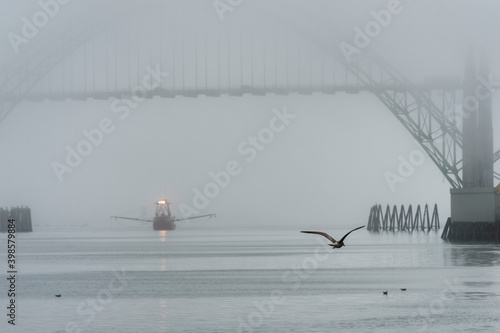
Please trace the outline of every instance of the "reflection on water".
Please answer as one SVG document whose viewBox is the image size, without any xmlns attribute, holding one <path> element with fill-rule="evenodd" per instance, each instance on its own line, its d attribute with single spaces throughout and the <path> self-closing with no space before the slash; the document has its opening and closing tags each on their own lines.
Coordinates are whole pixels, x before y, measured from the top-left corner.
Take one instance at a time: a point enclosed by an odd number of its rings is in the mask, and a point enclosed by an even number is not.
<svg viewBox="0 0 500 333">
<path fill-rule="evenodd" d="M 461 295 L 464 298 L 471 300 L 481 300 L 486 298 L 495 297 L 499 296 L 499 294 L 494 292 L 490 292 L 466 291 L 467 292 L 462 292 Z"/>
<path fill-rule="evenodd" d="M 500 262 L 500 246 L 496 244 L 482 245 L 452 244 L 447 244 L 450 246 L 445 246 L 443 251 L 446 263 L 452 266 L 497 266 Z"/>
<path fill-rule="evenodd" d="M 476 276 L 459 277 L 460 298 L 469 301 L 475 302 L 479 301 L 485 304 L 492 302 L 494 303 L 493 307 L 497 307 L 498 299 L 500 292 L 498 285 L 499 281 L 497 268 L 500 263 L 500 246 L 496 244 L 446 244 L 443 251 L 445 259 L 445 264 L 451 266 L 458 268 L 464 268 L 476 273 Z M 474 267 L 472 271 L 470 267 Z"/>
<path fill-rule="evenodd" d="M 160 232 L 159 230 L 160 240 L 161 242 L 165 242 L 166 238 L 167 231 L 165 230 L 161 230 Z"/>
<path fill-rule="evenodd" d="M 160 310 L 159 331 L 162 332 L 167 332 L 167 316 L 168 312 L 167 311 L 167 300 L 165 299 L 161 299 L 159 300 Z"/>
<path fill-rule="evenodd" d="M 162 258 L 161 260 L 160 271 L 166 271 L 167 267 L 167 262 L 166 258 Z"/>
</svg>

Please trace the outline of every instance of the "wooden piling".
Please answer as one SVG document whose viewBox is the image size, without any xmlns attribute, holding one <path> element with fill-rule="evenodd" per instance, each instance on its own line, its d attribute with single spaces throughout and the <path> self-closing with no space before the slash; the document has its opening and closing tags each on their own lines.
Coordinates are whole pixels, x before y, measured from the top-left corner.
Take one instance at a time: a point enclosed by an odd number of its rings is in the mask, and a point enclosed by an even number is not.
<svg viewBox="0 0 500 333">
<path fill-rule="evenodd" d="M 448 218 L 444 229 L 441 238 L 453 242 L 500 242 L 500 221 L 492 222 L 483 222 L 479 221 L 465 222 L 455 222 Z"/>
<path fill-rule="evenodd" d="M 424 208 L 423 213 L 420 205 L 417 206 L 415 213 L 413 213 L 413 208 L 410 204 L 407 209 L 403 204 L 399 209 L 394 204 L 391 211 L 391 207 L 387 205 L 384 212 L 381 205 L 375 205 L 371 207 L 367 226 L 367 230 L 377 232 L 381 230 L 386 231 L 409 231 L 418 230 L 425 231 L 436 230 L 440 229 L 437 205 L 435 203 L 431 219 L 427 203 Z"/>
<path fill-rule="evenodd" d="M 16 228 L 16 232 L 32 232 L 32 226 L 31 211 L 29 207 L 11 207 L 10 209 L 6 208 L 0 208 L 0 232 L 7 232 L 8 219 L 15 219 Z"/>
</svg>

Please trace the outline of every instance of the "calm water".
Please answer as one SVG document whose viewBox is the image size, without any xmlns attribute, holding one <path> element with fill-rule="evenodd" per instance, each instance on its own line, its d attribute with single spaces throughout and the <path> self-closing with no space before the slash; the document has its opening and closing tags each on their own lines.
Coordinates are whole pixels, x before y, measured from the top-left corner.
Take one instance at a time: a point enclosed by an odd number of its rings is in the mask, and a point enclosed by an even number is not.
<svg viewBox="0 0 500 333">
<path fill-rule="evenodd" d="M 15 328 L 7 324 L 7 279 L 0 283 L 2 318 L 0 332 L 292 332 L 328 332 L 339 330 L 346 332 L 500 332 L 500 245 L 456 245 L 443 242 L 436 233 L 372 234 L 363 229 L 347 237 L 347 246 L 339 250 L 330 250 L 321 236 L 300 234 L 297 230 L 219 230 L 181 229 L 171 232 L 152 231 L 146 226 L 122 229 L 117 226 L 105 229 L 71 228 L 63 230 L 39 228 L 32 234 L 18 234 L 17 315 Z M 1 259 L 0 268 L 3 276 L 7 276 L 5 233 L 1 235 Z M 330 230 L 334 236 L 344 234 L 346 230 Z"/>
</svg>

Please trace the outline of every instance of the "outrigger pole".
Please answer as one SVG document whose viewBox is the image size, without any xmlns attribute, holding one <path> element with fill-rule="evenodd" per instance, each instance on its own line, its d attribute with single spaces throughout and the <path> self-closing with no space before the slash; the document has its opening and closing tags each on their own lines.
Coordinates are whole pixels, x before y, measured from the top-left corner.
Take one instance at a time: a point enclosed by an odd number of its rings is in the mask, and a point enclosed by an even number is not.
<svg viewBox="0 0 500 333">
<path fill-rule="evenodd" d="M 110 218 L 118 219 L 122 219 L 138 221 L 147 222 L 153 222 L 153 220 L 151 219 L 146 219 L 134 218 L 118 216 L 110 216 Z M 216 214 L 207 214 L 198 216 L 191 217 L 178 219 L 174 218 L 173 221 L 178 221 L 189 220 L 199 218 L 208 217 L 213 218 L 211 217 L 216 217 Z"/>
</svg>

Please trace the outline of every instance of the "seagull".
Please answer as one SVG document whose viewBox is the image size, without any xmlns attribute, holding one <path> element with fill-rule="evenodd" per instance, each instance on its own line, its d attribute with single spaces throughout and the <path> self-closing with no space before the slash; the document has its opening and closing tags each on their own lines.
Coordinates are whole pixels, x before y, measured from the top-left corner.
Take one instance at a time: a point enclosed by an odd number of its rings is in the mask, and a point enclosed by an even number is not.
<svg viewBox="0 0 500 333">
<path fill-rule="evenodd" d="M 54 296 L 58 297 L 61 297 L 61 294 L 57 294 Z"/>
<path fill-rule="evenodd" d="M 330 240 L 333 244 L 327 244 L 335 248 L 340 248 L 346 245 L 343 242 L 346 237 L 352 232 L 359 229 L 363 228 L 365 226 L 360 226 L 350 231 L 341 238 L 340 241 L 337 241 L 332 237 L 328 234 L 324 232 L 312 231 L 302 231 L 300 232 L 305 233 L 318 234 L 323 236 Z"/>
</svg>

